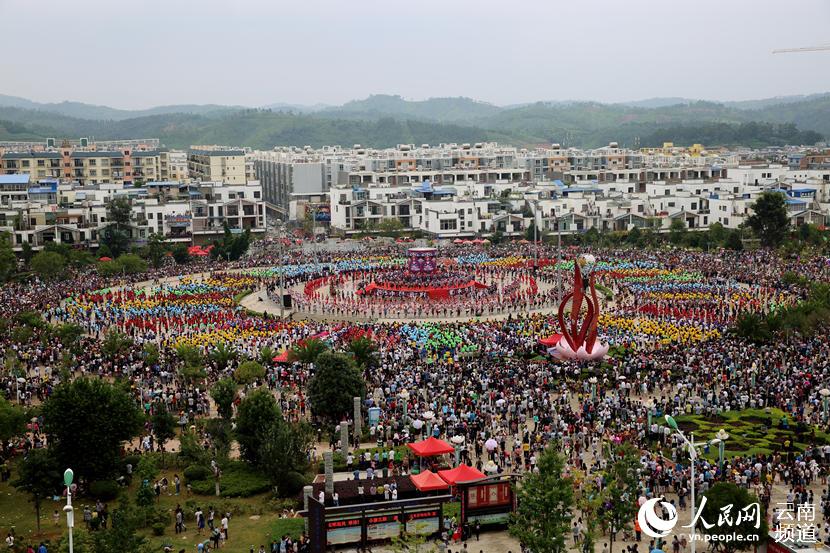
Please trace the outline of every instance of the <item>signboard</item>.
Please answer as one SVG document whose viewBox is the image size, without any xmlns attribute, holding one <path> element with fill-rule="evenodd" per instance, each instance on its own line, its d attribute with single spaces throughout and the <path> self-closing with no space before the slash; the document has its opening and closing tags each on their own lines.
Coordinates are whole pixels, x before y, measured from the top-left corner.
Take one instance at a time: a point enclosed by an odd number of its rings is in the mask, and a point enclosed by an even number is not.
<svg viewBox="0 0 830 553">
<path fill-rule="evenodd" d="M 420 535 L 431 535 L 440 532 L 439 514 L 439 510 L 429 510 L 427 511 L 410 512 L 405 514 L 406 530 L 408 533 Z"/>
<path fill-rule="evenodd" d="M 362 522 L 361 518 L 355 518 L 351 519 L 326 521 L 327 537 L 327 543 L 331 545 L 354 543 L 359 543 L 362 539 Z"/>
<path fill-rule="evenodd" d="M 191 219 L 190 215 L 168 215 L 164 218 L 167 224 L 172 227 L 186 227 L 190 225 Z"/>
<path fill-rule="evenodd" d="M 317 207 L 314 212 L 314 220 L 321 222 L 331 222 L 331 212 L 330 207 L 327 203 L 326 205 L 321 205 Z"/>
<path fill-rule="evenodd" d="M 367 524 L 367 541 L 390 539 L 399 536 L 401 528 L 400 524 L 399 515 L 388 514 L 390 515 L 381 515 L 368 517 L 366 520 Z"/>
<path fill-rule="evenodd" d="M 472 514 L 467 517 L 467 522 L 478 522 L 483 525 L 490 524 L 506 524 L 509 522 L 510 512 L 504 512 L 502 513 L 495 513 L 475 515 Z"/>
<path fill-rule="evenodd" d="M 471 509 L 489 507 L 500 505 L 508 505 L 512 503 L 512 490 L 509 482 L 503 482 L 492 484 L 475 486 L 471 486 L 467 491 L 467 507 Z"/>
</svg>

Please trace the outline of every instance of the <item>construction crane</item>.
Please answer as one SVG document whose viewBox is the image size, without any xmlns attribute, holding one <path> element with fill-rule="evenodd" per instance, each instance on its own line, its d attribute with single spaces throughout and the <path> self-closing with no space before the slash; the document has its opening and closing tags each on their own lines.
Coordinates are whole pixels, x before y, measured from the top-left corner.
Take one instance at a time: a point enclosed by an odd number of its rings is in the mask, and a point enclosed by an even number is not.
<svg viewBox="0 0 830 553">
<path fill-rule="evenodd" d="M 830 44 L 825 44 L 827 45 L 822 45 L 796 48 L 778 49 L 772 51 L 773 54 L 786 53 L 803 52 L 826 51 L 830 50 Z"/>
</svg>

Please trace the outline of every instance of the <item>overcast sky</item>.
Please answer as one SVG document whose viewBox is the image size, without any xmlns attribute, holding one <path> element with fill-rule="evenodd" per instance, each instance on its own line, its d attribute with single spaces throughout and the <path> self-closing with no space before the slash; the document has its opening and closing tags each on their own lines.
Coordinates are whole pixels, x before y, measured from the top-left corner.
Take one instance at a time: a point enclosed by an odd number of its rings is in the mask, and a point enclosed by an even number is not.
<svg viewBox="0 0 830 553">
<path fill-rule="evenodd" d="M 118 0 L 0 0 L 3 53 L 0 57 L 0 92 L 45 102 L 72 100 L 124 108 L 143 108 L 162 104 L 210 103 L 258 106 L 273 103 L 336 104 L 378 93 L 399 94 L 410 100 L 441 96 L 466 96 L 498 104 L 570 99 L 612 102 L 663 96 L 732 100 L 830 91 L 830 51 L 771 55 L 771 49 L 830 43 L 830 0 L 475 0 L 144 0 L 125 2 Z"/>
</svg>

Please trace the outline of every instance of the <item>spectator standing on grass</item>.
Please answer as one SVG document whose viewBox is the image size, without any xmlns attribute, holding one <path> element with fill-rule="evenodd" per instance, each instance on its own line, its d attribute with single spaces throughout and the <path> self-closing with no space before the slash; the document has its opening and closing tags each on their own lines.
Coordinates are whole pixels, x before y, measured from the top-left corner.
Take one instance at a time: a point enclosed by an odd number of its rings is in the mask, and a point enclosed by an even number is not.
<svg viewBox="0 0 830 553">
<path fill-rule="evenodd" d="M 221 520 L 221 525 L 224 538 L 226 541 L 229 539 L 229 535 L 228 531 L 229 527 L 229 513 L 225 513 L 222 519 Z"/>
</svg>

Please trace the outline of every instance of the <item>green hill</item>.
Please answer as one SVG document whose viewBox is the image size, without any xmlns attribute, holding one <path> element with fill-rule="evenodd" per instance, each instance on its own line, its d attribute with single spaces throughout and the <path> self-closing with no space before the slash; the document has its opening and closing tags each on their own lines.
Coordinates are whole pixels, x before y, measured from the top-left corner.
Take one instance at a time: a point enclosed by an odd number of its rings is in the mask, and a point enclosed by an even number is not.
<svg viewBox="0 0 830 553">
<path fill-rule="evenodd" d="M 239 109 L 223 106 L 169 106 L 140 111 L 128 111 L 84 104 L 38 104 L 11 97 L 0 97 L 0 139 L 13 140 L 72 137 L 104 139 L 157 137 L 170 147 L 212 143 L 268 149 L 276 145 L 317 146 L 332 144 L 388 147 L 401 143 L 423 143 L 496 141 L 518 145 L 531 145 L 556 142 L 569 146 L 598 147 L 614 140 L 627 147 L 638 141 L 641 146 L 659 145 L 664 140 L 682 145 L 697 142 L 710 146 L 742 144 L 756 146 L 787 144 L 812 144 L 830 135 L 830 95 L 818 95 L 801 100 L 766 105 L 762 100 L 758 109 L 742 109 L 715 102 L 693 101 L 674 103 L 675 99 L 655 99 L 642 102 L 656 107 L 590 102 L 540 102 L 504 108 L 466 98 L 437 98 L 414 102 L 399 97 L 380 95 L 311 113 L 280 109 Z M 94 112 L 88 116 L 73 116 L 74 105 L 79 113 Z M 61 112 L 51 111 L 43 106 L 61 106 Z M 4 100 L 17 106 L 2 106 Z"/>
</svg>

